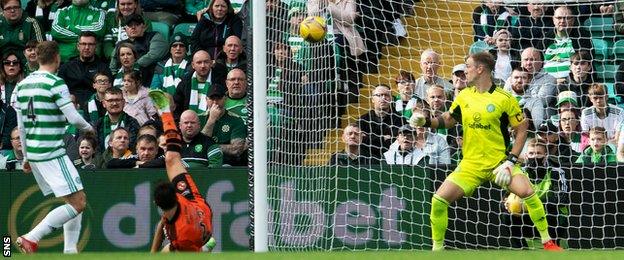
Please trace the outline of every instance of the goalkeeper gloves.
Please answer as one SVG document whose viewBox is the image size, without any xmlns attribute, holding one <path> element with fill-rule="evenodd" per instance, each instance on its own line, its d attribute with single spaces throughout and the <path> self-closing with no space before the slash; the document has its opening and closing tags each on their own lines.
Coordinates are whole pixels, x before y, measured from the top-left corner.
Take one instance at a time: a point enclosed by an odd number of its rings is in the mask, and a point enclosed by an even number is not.
<svg viewBox="0 0 624 260">
<path fill-rule="evenodd" d="M 494 182 L 501 187 L 506 187 L 510 184 L 514 165 L 517 163 L 517 158 L 514 154 L 509 154 L 505 160 L 498 167 L 494 169 L 494 173 L 496 176 Z"/>
<path fill-rule="evenodd" d="M 422 114 L 418 112 L 416 112 L 409 118 L 408 122 L 410 126 L 414 128 L 419 127 L 426 126 L 427 122 L 427 118 Z"/>
</svg>

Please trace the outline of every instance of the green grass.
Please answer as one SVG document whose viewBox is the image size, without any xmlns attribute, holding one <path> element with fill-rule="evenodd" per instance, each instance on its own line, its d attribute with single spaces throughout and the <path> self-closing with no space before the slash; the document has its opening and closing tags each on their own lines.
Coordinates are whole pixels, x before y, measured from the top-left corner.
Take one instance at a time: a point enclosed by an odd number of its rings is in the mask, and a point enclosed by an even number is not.
<svg viewBox="0 0 624 260">
<path fill-rule="evenodd" d="M 212 254 L 200 253 L 176 253 L 175 259 L 219 259 L 248 260 L 259 259 L 263 260 L 286 259 L 311 259 L 315 260 L 324 259 L 349 260 L 376 259 L 390 260 L 395 259 L 433 259 L 437 260 L 446 259 L 473 260 L 503 259 L 540 260 L 556 260 L 563 259 L 567 260 L 578 259 L 588 260 L 595 259 L 624 259 L 624 250 L 616 250 L 600 251 L 596 250 L 572 251 L 568 251 L 561 253 L 557 253 L 541 251 L 515 251 L 499 250 L 463 251 L 449 251 L 432 253 L 423 251 L 381 251 L 375 252 L 371 251 L 361 252 L 289 252 L 255 253 L 216 253 Z M 84 253 L 77 255 L 47 254 L 24 255 L 16 254 L 13 257 L 21 259 L 69 260 L 74 259 L 112 259 L 116 260 L 133 259 L 171 259 L 172 255 L 164 254 L 132 253 Z"/>
</svg>

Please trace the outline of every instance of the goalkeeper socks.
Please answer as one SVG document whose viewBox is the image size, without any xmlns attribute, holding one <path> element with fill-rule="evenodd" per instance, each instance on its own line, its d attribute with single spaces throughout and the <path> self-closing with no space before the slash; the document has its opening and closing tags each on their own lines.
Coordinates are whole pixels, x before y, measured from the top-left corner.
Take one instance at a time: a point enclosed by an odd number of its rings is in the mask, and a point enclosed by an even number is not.
<svg viewBox="0 0 624 260">
<path fill-rule="evenodd" d="M 63 226 L 67 222 L 78 215 L 78 213 L 70 204 L 65 204 L 54 209 L 46 215 L 46 217 L 32 230 L 23 237 L 28 240 L 36 243 L 43 238 L 42 237 Z"/>
<path fill-rule="evenodd" d="M 542 243 L 548 242 L 551 238 L 548 232 L 548 225 L 545 212 L 544 207 L 541 201 L 537 195 L 534 192 L 533 194 L 525 198 L 524 197 L 524 201 L 530 217 L 538 231 L 539 231 Z"/>
<path fill-rule="evenodd" d="M 77 249 L 77 245 L 79 238 L 81 229 L 82 213 L 80 213 L 74 218 L 70 220 L 63 225 L 64 239 L 64 254 L 73 254 L 78 253 Z"/>
<path fill-rule="evenodd" d="M 444 242 L 445 234 L 448 224 L 448 208 L 449 204 L 448 201 L 434 193 L 432 200 L 432 205 L 430 217 L 430 221 L 432 230 L 433 250 L 435 251 L 444 249 Z"/>
</svg>

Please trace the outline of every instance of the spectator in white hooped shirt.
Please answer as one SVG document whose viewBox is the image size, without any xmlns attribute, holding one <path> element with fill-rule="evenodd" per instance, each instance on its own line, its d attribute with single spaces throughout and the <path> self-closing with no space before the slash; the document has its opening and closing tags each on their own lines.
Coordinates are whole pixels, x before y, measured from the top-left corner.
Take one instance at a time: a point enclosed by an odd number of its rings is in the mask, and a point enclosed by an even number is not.
<svg viewBox="0 0 624 260">
<path fill-rule="evenodd" d="M 613 145 L 617 145 L 621 126 L 624 121 L 624 110 L 616 106 L 607 103 L 607 93 L 604 85 L 595 83 L 590 86 L 589 91 L 589 99 L 592 104 L 592 106 L 582 110 L 580 122 L 582 131 L 586 133 L 593 127 L 601 127 L 605 128 L 607 135 L 607 143 Z"/>
</svg>

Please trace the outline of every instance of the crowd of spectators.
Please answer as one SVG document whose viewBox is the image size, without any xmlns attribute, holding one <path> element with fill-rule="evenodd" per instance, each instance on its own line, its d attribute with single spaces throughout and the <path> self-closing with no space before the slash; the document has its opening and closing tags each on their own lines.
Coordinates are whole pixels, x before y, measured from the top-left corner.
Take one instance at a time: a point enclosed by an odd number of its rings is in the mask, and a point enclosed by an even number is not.
<svg viewBox="0 0 624 260">
<path fill-rule="evenodd" d="M 250 54 L 250 0 L 29 0 L 25 6 L 20 0 L 1 0 L 0 49 L 3 65 L 0 71 L 0 147 L 3 161 L 20 161 L 21 155 L 13 137 L 16 121 L 11 99 L 16 84 L 37 69 L 35 46 L 45 39 L 59 42 L 63 63 L 58 74 L 65 80 L 76 106 L 98 131 L 95 139 L 78 136 L 75 129 L 68 128 L 66 140 L 68 154 L 83 168 L 101 168 L 162 167 L 161 122 L 147 94 L 149 89 L 161 89 L 170 95 L 173 110 L 187 144 L 182 153 L 190 166 L 246 165 L 249 145 L 247 138 L 249 86 L 247 78 L 247 58 Z M 591 34 L 580 25 L 592 15 L 615 16 L 614 31 L 622 30 L 622 4 L 581 4 L 558 6 L 542 4 L 538 1 L 507 5 L 495 0 L 486 0 L 473 11 L 474 40 L 485 42 L 496 59 L 495 82 L 516 97 L 531 122 L 531 134 L 546 145 L 549 154 L 564 152 L 571 157 L 570 162 L 600 161 L 596 154 L 613 153 L 624 161 L 624 138 L 620 138 L 620 127 L 624 118 L 622 111 L 608 96 L 612 89 L 596 77 L 593 67 L 595 62 Z M 391 1 L 345 0 L 267 0 L 268 96 L 271 162 L 301 165 L 308 149 L 321 147 L 326 130 L 338 128 L 348 103 L 358 102 L 363 73 L 377 73 L 382 46 L 397 44 L 406 34 L 400 17 L 413 14 L 415 0 Z M 400 71 L 393 86 L 383 84 L 372 86 L 372 110 L 344 130 L 345 151 L 332 156 L 330 164 L 339 162 L 415 164 L 449 164 L 461 158 L 461 126 L 445 130 L 411 129 L 405 122 L 415 110 L 425 111 L 433 117 L 447 110 L 457 93 L 467 87 L 464 64 L 453 64 L 451 79 L 438 74 L 445 54 L 427 49 L 420 55 L 420 75 L 415 75 L 406 68 Z M 320 44 L 309 44 L 298 35 L 299 23 L 310 14 L 329 18 L 327 40 Z M 188 33 L 172 29 L 182 24 L 191 25 Z M 169 29 L 166 33 L 155 28 L 162 23 Z M 621 84 L 615 83 L 615 94 L 620 94 Z M 601 141 L 601 134 L 605 147 L 592 144 Z M 562 144 L 568 144 L 570 149 L 561 149 Z"/>
<path fill-rule="evenodd" d="M 624 123 L 621 105 L 614 96 L 621 95 L 617 81 L 597 77 L 594 65 L 605 60 L 596 60 L 591 33 L 582 25 L 585 20 L 594 17 L 615 17 L 614 31 L 622 27 L 621 3 L 583 3 L 568 5 L 545 5 L 539 1 L 530 1 L 524 4 L 505 4 L 501 1 L 486 0 L 473 11 L 474 41 L 489 46 L 488 50 L 496 60 L 493 76 L 496 85 L 508 91 L 519 103 L 530 123 L 529 134 L 534 146 L 545 147 L 545 157 L 554 165 L 587 164 L 611 164 L 624 161 L 624 136 L 619 134 Z M 345 149 L 333 155 L 329 165 L 367 165 L 376 163 L 417 165 L 457 163 L 461 158 L 462 126 L 446 129 L 412 129 L 406 122 L 416 110 L 433 118 L 447 110 L 457 93 L 467 87 L 464 64 L 454 64 L 451 78 L 444 78 L 438 74 L 438 69 L 446 53 L 438 53 L 432 49 L 422 51 L 420 59 L 421 77 L 416 76 L 402 67 L 396 78 L 396 97 L 390 98 L 392 88 L 384 84 L 373 86 L 372 99 L 373 109 L 360 117 L 356 124 L 347 126 L 344 130 Z M 618 77 L 624 78 L 624 72 L 621 67 L 617 70 Z M 530 161 L 523 152 L 523 160 Z M 366 160 L 358 158 L 363 155 Z"/>
</svg>

